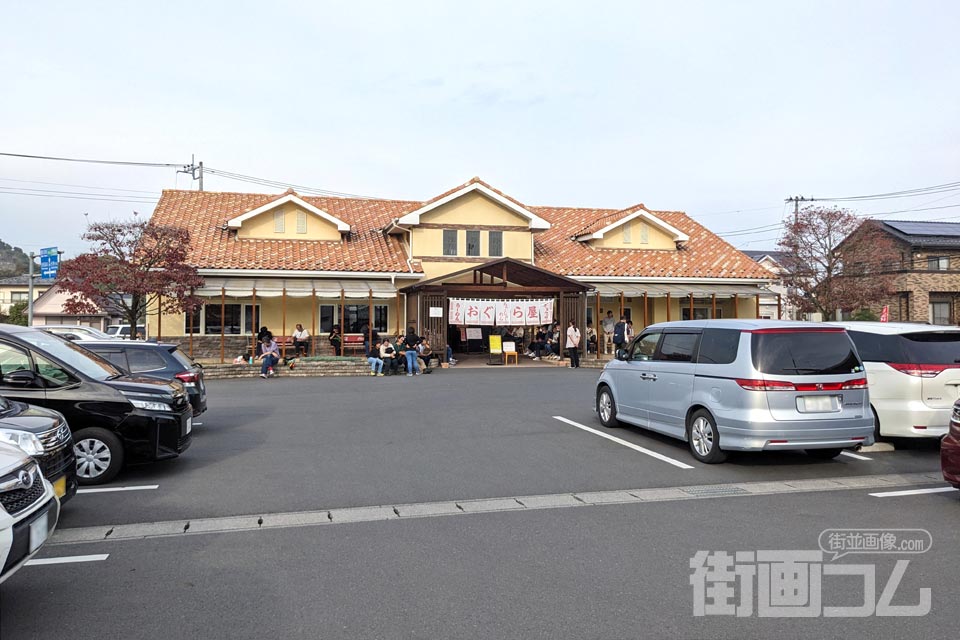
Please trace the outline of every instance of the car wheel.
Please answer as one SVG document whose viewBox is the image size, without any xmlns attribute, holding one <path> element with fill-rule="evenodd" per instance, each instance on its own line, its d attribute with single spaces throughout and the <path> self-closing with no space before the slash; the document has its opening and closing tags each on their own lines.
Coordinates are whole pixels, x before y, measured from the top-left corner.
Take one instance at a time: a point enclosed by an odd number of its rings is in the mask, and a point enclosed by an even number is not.
<svg viewBox="0 0 960 640">
<path fill-rule="evenodd" d="M 603 385 L 598 392 L 596 409 L 602 425 L 607 428 L 615 428 L 620 426 L 617 416 L 617 411 L 616 404 L 609 387 Z"/>
<path fill-rule="evenodd" d="M 105 483 L 110 481 L 117 475 L 123 463 L 124 453 L 120 439 L 111 432 L 101 428 L 92 427 L 82 429 L 74 433 L 74 450 L 76 458 L 76 466 L 78 482 L 82 485 L 92 485 Z"/>
<path fill-rule="evenodd" d="M 690 417 L 687 429 L 687 437 L 690 451 L 697 460 L 709 464 L 722 463 L 728 455 L 719 446 L 720 439 L 715 420 L 709 412 L 701 409 L 693 413 Z"/>
<path fill-rule="evenodd" d="M 871 405 L 871 411 L 873 415 L 875 423 L 875 442 L 879 442 L 881 438 L 881 427 L 879 419 L 875 410 Z"/>
<path fill-rule="evenodd" d="M 840 455 L 843 449 L 839 448 L 828 448 L 824 449 L 809 449 L 805 450 L 807 455 L 816 459 L 825 460 L 833 459 Z"/>
</svg>

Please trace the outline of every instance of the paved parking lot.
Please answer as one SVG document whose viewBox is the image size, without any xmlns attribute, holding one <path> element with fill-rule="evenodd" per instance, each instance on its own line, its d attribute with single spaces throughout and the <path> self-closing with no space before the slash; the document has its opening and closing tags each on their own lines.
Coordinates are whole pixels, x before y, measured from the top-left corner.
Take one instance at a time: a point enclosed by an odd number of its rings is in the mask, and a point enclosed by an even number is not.
<svg viewBox="0 0 960 640">
<path fill-rule="evenodd" d="M 72 637 L 186 637 L 636 637 L 647 634 L 690 637 L 953 636 L 952 604 L 957 598 L 958 493 L 943 490 L 936 447 L 927 444 L 818 462 L 799 453 L 735 454 L 725 465 L 704 465 L 691 458 L 685 444 L 635 429 L 603 430 L 592 411 L 595 370 L 448 370 L 416 378 L 286 379 L 212 382 L 209 407 L 190 449 L 180 460 L 129 469 L 104 491 L 84 492 L 64 508 L 59 531 L 39 558 L 64 563 L 28 566 L 3 585 L 0 595 L 0 632 L 3 638 L 48 638 L 69 627 Z M 922 586 L 933 589 L 932 612 L 920 618 L 843 618 L 806 621 L 693 615 L 690 560 L 698 550 L 814 549 L 824 528 L 926 528 L 934 539 L 930 552 L 912 556 L 897 597 L 908 605 Z M 895 560 L 873 556 L 881 586 Z"/>
</svg>

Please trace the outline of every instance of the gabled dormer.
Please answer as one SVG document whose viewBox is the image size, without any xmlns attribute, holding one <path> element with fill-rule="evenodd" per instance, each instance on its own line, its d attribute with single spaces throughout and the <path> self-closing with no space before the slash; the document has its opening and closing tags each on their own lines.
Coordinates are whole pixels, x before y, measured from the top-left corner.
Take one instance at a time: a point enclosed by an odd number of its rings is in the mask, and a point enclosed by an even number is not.
<svg viewBox="0 0 960 640">
<path fill-rule="evenodd" d="M 574 240 L 586 243 L 595 248 L 612 249 L 636 249 L 679 250 L 689 239 L 688 235 L 657 217 L 640 204 L 599 219 L 576 235 Z"/>
<path fill-rule="evenodd" d="M 226 224 L 227 228 L 236 230 L 238 239 L 295 240 L 317 240 L 340 241 L 343 235 L 351 231 L 350 225 L 325 211 L 304 200 L 292 190 L 288 190 L 285 194 L 257 208 L 230 219 Z"/>
<path fill-rule="evenodd" d="M 384 229 L 385 233 L 398 235 L 407 239 L 411 258 L 419 260 L 429 278 L 461 269 L 464 263 L 479 263 L 498 258 L 510 258 L 530 263 L 533 261 L 534 234 L 550 229 L 550 223 L 517 201 L 477 178 L 415 207 L 405 214 L 394 220 Z"/>
</svg>

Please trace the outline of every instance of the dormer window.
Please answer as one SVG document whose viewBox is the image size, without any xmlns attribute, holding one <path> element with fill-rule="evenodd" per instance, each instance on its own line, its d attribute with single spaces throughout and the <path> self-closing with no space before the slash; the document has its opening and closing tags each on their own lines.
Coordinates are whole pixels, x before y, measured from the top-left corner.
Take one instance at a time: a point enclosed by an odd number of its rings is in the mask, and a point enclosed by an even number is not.
<svg viewBox="0 0 960 640">
<path fill-rule="evenodd" d="M 649 226 L 645 222 L 640 224 L 640 244 L 649 244 Z"/>
<path fill-rule="evenodd" d="M 298 209 L 297 214 L 297 227 L 296 232 L 299 234 L 307 234 L 307 212 Z"/>
<path fill-rule="evenodd" d="M 283 210 L 279 210 L 274 212 L 274 233 L 285 233 L 285 219 Z"/>
<path fill-rule="evenodd" d="M 622 239 L 624 244 L 630 244 L 632 240 L 632 225 L 626 224 L 622 226 Z"/>
</svg>

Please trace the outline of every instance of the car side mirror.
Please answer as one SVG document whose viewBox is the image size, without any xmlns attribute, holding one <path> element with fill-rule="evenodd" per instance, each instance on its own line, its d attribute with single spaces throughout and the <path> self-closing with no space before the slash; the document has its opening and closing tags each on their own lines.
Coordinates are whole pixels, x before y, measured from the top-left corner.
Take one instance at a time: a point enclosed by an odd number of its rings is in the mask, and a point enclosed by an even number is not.
<svg viewBox="0 0 960 640">
<path fill-rule="evenodd" d="M 24 387 L 35 386 L 38 382 L 38 378 L 33 371 L 25 369 L 21 369 L 3 375 L 2 380 L 4 384 L 13 387 Z"/>
<path fill-rule="evenodd" d="M 627 359 L 627 351 L 623 349 L 617 349 L 616 352 L 615 356 L 617 360 L 626 361 Z"/>
</svg>

